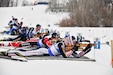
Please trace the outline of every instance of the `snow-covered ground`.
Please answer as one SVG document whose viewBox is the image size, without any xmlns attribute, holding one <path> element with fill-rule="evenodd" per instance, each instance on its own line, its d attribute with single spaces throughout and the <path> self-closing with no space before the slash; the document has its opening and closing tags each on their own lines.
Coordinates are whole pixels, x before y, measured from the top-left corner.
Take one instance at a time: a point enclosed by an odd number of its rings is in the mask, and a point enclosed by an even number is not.
<svg viewBox="0 0 113 75">
<path fill-rule="evenodd" d="M 28 62 L 20 62 L 16 61 L 2 60 L 0 58 L 0 75 L 54 75 L 52 74 L 57 75 L 77 75 L 75 74 L 80 75 L 113 75 L 113 69 L 112 69 L 109 67 L 107 67 L 97 62 L 92 62 L 76 61 L 70 61 L 58 60 L 60 61 L 56 60 L 32 60 Z"/>
<path fill-rule="evenodd" d="M 113 68 L 111 68 L 111 49 L 110 45 L 112 44 L 107 45 L 106 42 L 109 42 L 109 44 L 112 39 L 113 41 L 113 28 L 98 28 L 82 27 L 84 28 L 76 27 L 59 27 L 56 25 L 62 18 L 67 17 L 68 17 L 68 13 L 57 13 L 46 12 L 48 6 L 46 5 L 36 5 L 38 6 L 22 7 L 18 7 L 0 8 L 0 31 L 6 30 L 5 27 L 11 19 L 11 16 L 18 18 L 19 22 L 20 22 L 23 17 L 24 26 L 36 27 L 34 26 L 37 24 L 41 24 L 42 26 L 42 28 L 47 28 L 55 30 L 58 30 L 60 33 L 61 37 L 64 37 L 65 32 L 67 32 L 67 31 L 72 35 L 77 36 L 78 33 L 81 33 L 85 38 L 86 39 L 91 40 L 92 44 L 94 42 L 95 38 L 99 38 L 101 43 L 101 47 L 100 49 L 96 49 L 92 48 L 92 51 L 87 54 L 88 57 L 96 60 L 96 62 L 80 61 L 74 61 L 56 60 L 31 60 L 27 62 L 22 62 L 0 59 L 0 75 L 32 75 L 30 74 L 35 75 L 39 74 L 42 75 L 52 75 L 54 74 L 73 75 L 77 74 L 82 75 L 113 75 Z M 51 27 L 48 27 L 48 25 L 51 25 Z M 2 36 L 1 34 L 0 36 Z"/>
<path fill-rule="evenodd" d="M 37 6 L 32 6 L 28 7 L 30 6 L 22 7 L 11 7 L 7 8 L 3 7 L 5 8 L 0 8 L 0 17 L 1 15 L 0 21 L 3 23 L 0 23 L 2 27 L 3 26 L 7 26 L 7 25 L 9 21 L 9 19 L 10 21 L 13 15 L 14 17 L 18 18 L 19 22 L 22 20 L 24 23 L 24 26 L 33 26 L 33 27 L 37 24 L 41 24 L 43 28 L 44 27 L 47 27 L 49 25 L 54 26 L 52 25 L 56 26 L 54 25 L 59 22 L 62 18 L 67 17 L 66 15 L 69 13 L 61 13 L 57 14 L 49 12 L 47 12 L 48 10 L 47 11 L 48 6 L 46 5 L 41 5 Z M 22 19 L 23 17 L 23 20 Z"/>
</svg>

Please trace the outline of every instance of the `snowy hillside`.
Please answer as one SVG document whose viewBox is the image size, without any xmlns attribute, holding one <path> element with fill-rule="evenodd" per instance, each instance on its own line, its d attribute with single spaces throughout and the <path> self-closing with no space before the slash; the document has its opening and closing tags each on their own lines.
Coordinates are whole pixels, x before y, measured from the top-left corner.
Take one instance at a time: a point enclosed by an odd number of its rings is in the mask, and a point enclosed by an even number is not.
<svg viewBox="0 0 113 75">
<path fill-rule="evenodd" d="M 62 38 L 63 36 L 64 38 L 65 32 L 69 32 L 72 35 L 77 36 L 78 33 L 81 33 L 83 37 L 88 40 L 91 40 L 92 44 L 94 42 L 95 38 L 99 38 L 101 43 L 101 47 L 100 49 L 96 49 L 92 48 L 92 51 L 87 54 L 88 57 L 96 60 L 96 62 L 78 61 L 66 61 L 62 60 L 58 61 L 57 60 L 53 61 L 39 60 L 31 60 L 28 62 L 18 62 L 8 60 L 0 59 L 0 75 L 32 75 L 30 74 L 35 75 L 39 74 L 42 75 L 53 75 L 53 74 L 74 75 L 78 74 L 79 75 L 113 75 L 113 69 L 112 69 L 110 64 L 111 60 L 111 52 L 110 41 L 113 40 L 113 28 L 98 28 L 82 27 L 84 28 L 76 27 L 59 27 L 56 25 L 62 18 L 67 17 L 68 17 L 68 13 L 58 13 L 46 12 L 48 7 L 49 6 L 43 5 L 36 5 L 38 6 L 22 7 L 14 7 L 4 8 L 0 8 L 0 31 L 6 30 L 4 27 L 8 25 L 9 20 L 11 20 L 11 16 L 18 18 L 19 22 L 20 22 L 23 17 L 24 26 L 36 27 L 34 26 L 37 24 L 41 24 L 42 26 L 42 28 L 47 28 L 59 31 Z M 109 41 L 109 45 L 105 43 Z M 51 25 L 49 28 L 48 25 Z"/>
<path fill-rule="evenodd" d="M 40 5 L 38 6 L 32 6 L 28 7 L 30 6 L 26 7 L 28 6 L 24 7 L 14 7 L 4 8 L 0 8 L 0 17 L 1 15 L 0 19 L 1 23 L 0 24 L 2 26 L 7 26 L 7 25 L 9 21 L 10 19 L 11 21 L 11 16 L 13 16 L 17 18 L 18 18 L 19 22 L 20 22 L 23 17 L 23 19 L 24 25 L 27 26 L 33 26 L 33 27 L 37 24 L 41 24 L 43 28 L 44 27 L 46 26 L 47 28 L 48 25 L 55 26 L 55 24 L 56 24 L 64 17 L 66 17 L 67 13 L 61 13 L 57 14 L 49 12 L 46 12 L 48 7 L 47 5 Z"/>
</svg>

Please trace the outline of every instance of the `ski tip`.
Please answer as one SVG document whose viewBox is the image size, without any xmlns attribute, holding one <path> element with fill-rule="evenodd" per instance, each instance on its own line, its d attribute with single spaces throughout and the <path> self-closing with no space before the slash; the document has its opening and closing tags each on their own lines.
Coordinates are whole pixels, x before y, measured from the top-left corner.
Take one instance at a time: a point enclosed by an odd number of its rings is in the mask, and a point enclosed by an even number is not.
<svg viewBox="0 0 113 75">
<path fill-rule="evenodd" d="M 92 61 L 96 62 L 96 60 L 94 58 Z"/>
<path fill-rule="evenodd" d="M 13 59 L 12 60 L 24 62 L 29 62 L 27 60 L 23 60 Z"/>
<path fill-rule="evenodd" d="M 27 59 L 24 57 L 15 56 L 11 56 L 11 59 L 24 62 L 27 62 Z"/>
<path fill-rule="evenodd" d="M 29 62 L 26 60 L 19 60 L 23 62 Z"/>
</svg>

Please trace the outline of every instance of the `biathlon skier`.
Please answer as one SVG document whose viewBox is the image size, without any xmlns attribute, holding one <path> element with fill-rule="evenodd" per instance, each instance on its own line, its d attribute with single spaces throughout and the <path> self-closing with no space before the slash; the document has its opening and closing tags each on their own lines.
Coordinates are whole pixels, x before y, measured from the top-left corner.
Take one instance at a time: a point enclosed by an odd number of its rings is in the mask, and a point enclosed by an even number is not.
<svg viewBox="0 0 113 75">
<path fill-rule="evenodd" d="M 8 56 L 15 55 L 13 54 L 17 55 L 18 54 L 24 56 L 32 56 L 36 55 L 36 56 L 41 55 L 44 56 L 42 55 L 56 56 L 61 55 L 65 58 L 72 56 L 76 58 L 79 58 L 83 56 L 91 50 L 92 45 L 90 44 L 88 44 L 86 48 L 79 53 L 78 54 L 74 51 L 78 51 L 74 49 L 77 49 L 75 48 L 74 47 L 76 43 L 75 37 L 74 36 L 70 36 L 65 39 L 63 40 L 65 41 L 62 41 L 58 42 L 47 48 L 41 48 L 34 50 L 27 51 L 15 50 L 11 50 L 8 52 Z"/>
<path fill-rule="evenodd" d="M 65 58 L 69 56 L 73 53 L 71 50 L 67 51 L 65 49 L 65 44 L 62 40 L 61 42 L 54 43 L 54 44 L 47 48 L 40 48 L 36 50 L 25 51 L 17 50 L 11 50 L 8 52 L 8 56 L 14 55 L 15 54 L 19 54 L 23 56 L 27 56 L 40 55 L 45 55 L 54 56 L 61 55 Z M 72 42 L 72 37 L 70 41 L 70 39 L 66 39 L 69 40 L 67 41 L 71 43 L 69 44 L 73 43 L 74 39 Z"/>
<path fill-rule="evenodd" d="M 27 39 L 26 31 L 26 27 L 22 27 L 18 36 L 14 38 L 11 38 L 5 39 L 2 41 L 26 41 Z"/>
<path fill-rule="evenodd" d="M 11 21 L 8 23 L 10 29 L 11 30 L 7 31 L 2 32 L 8 34 L 13 35 L 17 35 L 19 27 L 18 19 L 13 17 Z"/>
<path fill-rule="evenodd" d="M 33 31 L 32 37 L 39 37 L 41 39 L 42 38 L 40 34 L 40 36 L 38 36 L 41 32 L 41 25 L 39 24 L 37 24 L 35 29 Z"/>
<path fill-rule="evenodd" d="M 48 38 L 48 33 L 47 34 L 45 34 L 45 37 L 42 38 L 42 39 L 34 39 L 34 38 L 31 38 L 30 40 L 29 39 L 25 41 L 31 44 L 31 46 L 34 46 L 35 44 L 38 48 L 49 48 L 52 44 L 56 43 L 58 41 L 57 33 L 53 33 L 51 36 L 51 37 Z M 46 36 L 47 36 L 47 37 Z"/>
</svg>

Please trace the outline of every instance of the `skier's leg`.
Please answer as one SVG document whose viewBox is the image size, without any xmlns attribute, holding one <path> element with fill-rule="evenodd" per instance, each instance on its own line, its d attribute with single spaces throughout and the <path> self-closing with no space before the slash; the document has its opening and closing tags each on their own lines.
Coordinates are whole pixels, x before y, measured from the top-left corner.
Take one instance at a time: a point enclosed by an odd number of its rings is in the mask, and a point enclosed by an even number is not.
<svg viewBox="0 0 113 75">
<path fill-rule="evenodd" d="M 43 55 L 48 54 L 48 49 L 44 48 L 38 48 L 40 49 L 30 51 L 26 51 L 25 54 L 25 56 L 29 56 L 38 55 Z"/>
<path fill-rule="evenodd" d="M 26 56 L 25 51 L 13 50 L 9 50 L 7 53 L 8 56 L 25 56 L 25 54 Z"/>
<path fill-rule="evenodd" d="M 41 55 L 48 54 L 48 49 L 44 48 L 40 48 L 40 49 L 28 51 L 24 51 L 16 50 L 12 50 L 8 51 L 8 56 L 16 56 L 14 55 L 21 56 L 30 56 Z"/>
</svg>

